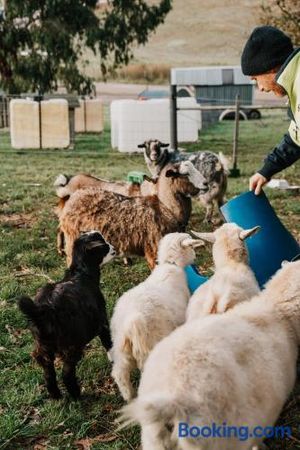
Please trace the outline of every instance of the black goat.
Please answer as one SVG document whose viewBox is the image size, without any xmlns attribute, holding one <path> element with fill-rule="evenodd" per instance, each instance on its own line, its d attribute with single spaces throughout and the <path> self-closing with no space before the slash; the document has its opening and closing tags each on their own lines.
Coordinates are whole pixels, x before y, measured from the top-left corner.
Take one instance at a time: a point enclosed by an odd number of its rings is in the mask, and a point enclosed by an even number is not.
<svg viewBox="0 0 300 450">
<path fill-rule="evenodd" d="M 74 243 L 71 267 L 65 272 L 63 280 L 56 283 L 50 283 L 38 290 L 34 301 L 30 298 L 25 296 L 19 299 L 19 308 L 30 321 L 30 329 L 35 340 L 35 348 L 33 355 L 37 362 L 43 369 L 47 388 L 51 397 L 57 399 L 62 396 L 57 384 L 54 362 L 56 356 L 60 356 L 63 362 L 62 374 L 64 383 L 70 395 L 74 398 L 80 397 L 80 388 L 76 378 L 76 366 L 82 356 L 86 344 L 98 335 L 107 352 L 111 349 L 112 345 L 104 298 L 99 288 L 100 274 L 100 266 L 112 258 L 115 252 L 112 246 L 106 242 L 100 233 L 92 231 L 81 235 Z"/>
</svg>

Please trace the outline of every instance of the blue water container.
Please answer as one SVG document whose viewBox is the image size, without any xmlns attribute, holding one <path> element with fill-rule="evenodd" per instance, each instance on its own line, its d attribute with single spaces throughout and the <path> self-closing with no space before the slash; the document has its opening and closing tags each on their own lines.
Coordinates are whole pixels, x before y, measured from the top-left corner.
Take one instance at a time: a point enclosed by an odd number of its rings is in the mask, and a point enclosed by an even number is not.
<svg viewBox="0 0 300 450">
<path fill-rule="evenodd" d="M 190 265 L 185 267 L 185 272 L 187 277 L 188 287 L 191 293 L 193 293 L 197 288 L 208 280 L 208 278 L 200 274 L 197 269 L 195 265 Z"/>
<path fill-rule="evenodd" d="M 260 225 L 261 231 L 249 239 L 245 241 L 249 250 L 250 262 L 250 266 L 254 272 L 260 286 L 263 286 L 269 279 L 281 266 L 282 261 L 286 260 L 290 261 L 300 253 L 300 248 L 299 244 L 284 226 L 275 213 L 266 196 L 263 192 L 257 197 L 251 190 L 238 196 L 221 207 L 222 214 L 227 222 L 233 222 L 245 229 Z"/>
</svg>

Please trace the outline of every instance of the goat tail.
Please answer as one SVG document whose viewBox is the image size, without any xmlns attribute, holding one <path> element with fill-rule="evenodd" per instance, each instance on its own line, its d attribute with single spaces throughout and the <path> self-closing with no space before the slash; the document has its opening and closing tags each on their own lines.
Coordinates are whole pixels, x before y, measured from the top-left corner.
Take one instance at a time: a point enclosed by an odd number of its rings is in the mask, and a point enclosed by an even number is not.
<svg viewBox="0 0 300 450">
<path fill-rule="evenodd" d="M 55 180 L 54 182 L 54 186 L 57 187 L 62 187 L 67 185 L 70 180 L 71 177 L 68 176 L 64 174 L 59 174 Z"/>
<path fill-rule="evenodd" d="M 22 296 L 18 301 L 18 305 L 21 312 L 32 322 L 36 325 L 38 326 L 40 321 L 40 311 L 38 306 L 30 297 L 26 296 Z"/>
<path fill-rule="evenodd" d="M 67 185 L 72 177 L 70 177 L 64 174 L 59 174 L 55 180 L 54 182 L 54 186 L 56 191 L 56 195 L 60 198 L 63 199 L 70 196 Z"/>
<path fill-rule="evenodd" d="M 230 162 L 228 158 L 221 152 L 220 151 L 218 155 L 219 159 L 219 160 L 223 168 L 225 173 L 228 174 L 229 174 L 230 170 Z"/>
<path fill-rule="evenodd" d="M 173 402 L 169 398 L 157 397 L 148 400 L 137 398 L 120 409 L 118 417 L 118 422 L 121 423 L 122 428 L 134 423 L 144 424 L 146 425 L 151 424 L 157 422 L 167 423 L 174 419 L 176 415 Z"/>
<path fill-rule="evenodd" d="M 187 411 L 185 407 L 179 405 L 174 399 L 169 396 L 158 395 L 156 396 L 152 396 L 147 399 L 136 398 L 131 402 L 123 407 L 118 412 L 117 422 L 118 424 L 118 430 L 134 424 L 149 425 L 159 424 L 163 429 L 170 425 L 175 425 L 175 423 L 186 420 L 187 416 Z"/>
<path fill-rule="evenodd" d="M 125 333 L 122 345 L 122 351 L 133 356 L 137 363 L 139 369 L 142 369 L 145 361 L 148 355 L 152 348 L 151 340 L 147 333 L 147 325 L 142 315 L 137 313 L 130 321 L 128 325 L 126 333 Z"/>
</svg>

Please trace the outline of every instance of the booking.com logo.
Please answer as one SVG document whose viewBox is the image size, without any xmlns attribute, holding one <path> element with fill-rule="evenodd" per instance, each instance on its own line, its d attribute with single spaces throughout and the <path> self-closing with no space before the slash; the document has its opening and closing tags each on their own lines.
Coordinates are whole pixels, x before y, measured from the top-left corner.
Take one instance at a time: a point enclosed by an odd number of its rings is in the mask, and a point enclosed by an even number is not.
<svg viewBox="0 0 300 450">
<path fill-rule="evenodd" d="M 211 425 L 203 426 L 190 425 L 185 422 L 179 422 L 178 429 L 178 438 L 205 438 L 203 439 L 211 438 L 235 438 L 241 441 L 245 441 L 251 438 L 272 438 L 274 437 L 279 438 L 290 437 L 292 434 L 291 428 L 287 426 L 268 426 L 264 427 L 260 426 L 251 427 L 247 426 L 240 426 L 228 425 L 225 421 L 221 426 L 213 422 Z"/>
</svg>

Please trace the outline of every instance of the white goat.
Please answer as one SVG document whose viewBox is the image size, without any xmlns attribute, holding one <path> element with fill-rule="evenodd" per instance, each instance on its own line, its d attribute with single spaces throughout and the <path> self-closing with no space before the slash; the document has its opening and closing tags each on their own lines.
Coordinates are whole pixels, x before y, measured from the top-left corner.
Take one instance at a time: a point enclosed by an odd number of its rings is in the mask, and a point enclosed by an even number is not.
<svg viewBox="0 0 300 450">
<path fill-rule="evenodd" d="M 141 380 L 137 399 L 123 409 L 123 420 L 136 421 L 142 425 L 142 436 L 143 450 L 163 450 L 167 449 L 196 450 L 248 450 L 261 444 L 262 438 L 251 434 L 255 426 L 268 427 L 274 425 L 295 383 L 298 348 L 300 341 L 300 261 L 285 264 L 277 273 L 260 294 L 249 301 L 241 303 L 224 314 L 208 316 L 197 321 L 189 322 L 180 327 L 159 343 L 150 354 L 146 362 Z M 185 422 L 190 427 L 194 425 L 198 427 L 227 424 L 237 427 L 249 427 L 248 439 L 242 440 L 236 436 L 207 438 L 178 437 L 178 426 L 179 422 Z"/>
<path fill-rule="evenodd" d="M 244 230 L 234 223 L 229 223 L 223 225 L 213 233 L 204 233 L 192 232 L 195 236 L 209 242 L 213 243 L 213 257 L 215 268 L 215 273 L 208 281 L 200 286 L 194 293 L 189 302 L 187 310 L 187 320 L 193 320 L 211 313 L 222 313 L 231 308 L 237 303 L 243 301 L 248 300 L 258 293 L 260 289 L 253 273 L 248 264 L 248 252 L 244 241 L 258 231 L 261 228 L 257 227 L 248 230 Z"/>
<path fill-rule="evenodd" d="M 203 241 L 191 239 L 188 234 L 175 232 L 167 235 L 160 240 L 158 254 L 158 264 L 146 280 L 122 295 L 118 301 L 114 310 L 111 323 L 112 338 L 113 342 L 112 356 L 114 364 L 112 374 L 118 386 L 123 397 L 127 401 L 131 399 L 134 393 L 130 380 L 130 372 L 137 367 L 141 370 L 149 353 L 156 343 L 184 322 L 187 303 L 190 296 L 187 283 L 184 267 L 194 261 L 195 257 L 194 247 L 203 245 Z"/>
</svg>

